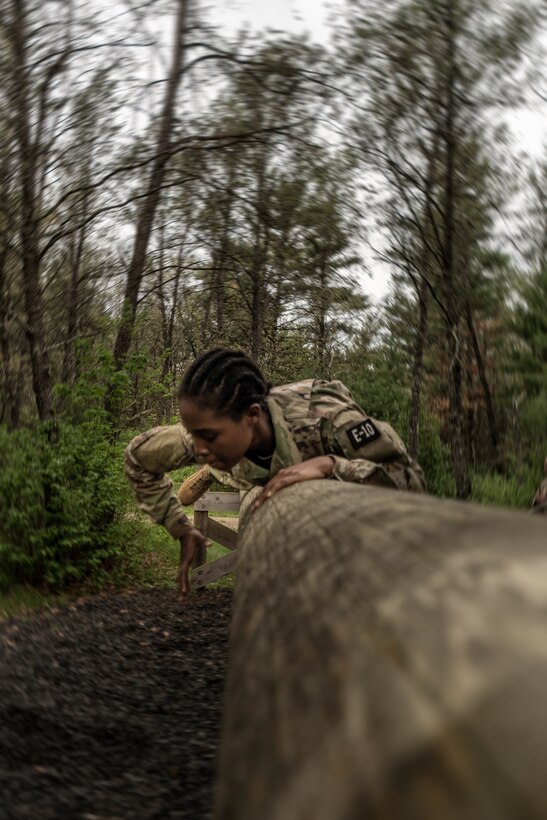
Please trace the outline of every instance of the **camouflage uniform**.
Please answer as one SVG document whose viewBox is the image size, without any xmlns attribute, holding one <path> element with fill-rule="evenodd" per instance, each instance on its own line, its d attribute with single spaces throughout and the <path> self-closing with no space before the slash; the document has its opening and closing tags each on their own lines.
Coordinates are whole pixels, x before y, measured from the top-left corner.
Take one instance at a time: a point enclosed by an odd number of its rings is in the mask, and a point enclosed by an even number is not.
<svg viewBox="0 0 547 820">
<path fill-rule="evenodd" d="M 264 485 L 281 469 L 317 456 L 332 455 L 334 461 L 333 478 L 344 481 L 375 484 L 413 491 L 425 491 L 425 483 L 422 470 L 408 455 L 402 441 L 389 424 L 371 418 L 356 404 L 347 388 L 339 381 L 308 380 L 272 388 L 267 398 L 275 439 L 275 448 L 269 467 L 262 467 L 244 457 L 229 473 L 210 468 L 213 478 L 235 489 L 247 490 L 256 485 Z M 180 538 L 190 525 L 180 502 L 173 492 L 173 483 L 164 473 L 196 462 L 191 436 L 181 424 L 153 429 L 136 437 L 126 449 L 125 470 L 136 496 L 139 506 L 153 521 L 163 524 L 174 538 Z"/>
</svg>

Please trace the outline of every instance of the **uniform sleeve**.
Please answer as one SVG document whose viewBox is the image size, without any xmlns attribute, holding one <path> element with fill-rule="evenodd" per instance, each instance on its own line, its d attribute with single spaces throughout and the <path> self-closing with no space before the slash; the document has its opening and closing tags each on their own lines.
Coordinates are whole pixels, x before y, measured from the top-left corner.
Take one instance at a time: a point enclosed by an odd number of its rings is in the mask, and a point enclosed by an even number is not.
<svg viewBox="0 0 547 820">
<path fill-rule="evenodd" d="M 192 525 L 185 513 L 179 500 L 173 492 L 173 483 L 165 473 L 196 462 L 191 437 L 182 425 L 174 425 L 154 428 L 134 438 L 125 450 L 125 472 L 136 497 L 139 508 L 148 515 L 151 520 L 164 526 L 175 539 L 180 538 Z"/>
<path fill-rule="evenodd" d="M 333 456 L 334 462 L 333 477 L 339 480 L 380 485 L 411 491 L 424 492 L 426 488 L 424 475 L 420 466 L 409 456 L 403 443 L 400 438 L 390 425 L 367 416 L 356 404 L 349 404 L 326 423 L 326 431 L 329 453 Z"/>
</svg>

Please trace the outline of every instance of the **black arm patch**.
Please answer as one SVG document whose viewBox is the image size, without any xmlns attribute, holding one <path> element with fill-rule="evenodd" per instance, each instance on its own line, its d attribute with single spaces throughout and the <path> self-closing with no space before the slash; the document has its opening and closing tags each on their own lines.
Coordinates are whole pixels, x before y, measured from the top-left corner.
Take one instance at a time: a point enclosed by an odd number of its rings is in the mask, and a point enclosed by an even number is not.
<svg viewBox="0 0 547 820">
<path fill-rule="evenodd" d="M 381 433 L 370 419 L 366 419 L 346 430 L 349 439 L 354 449 L 358 449 L 369 444 L 377 439 L 381 436 Z"/>
</svg>

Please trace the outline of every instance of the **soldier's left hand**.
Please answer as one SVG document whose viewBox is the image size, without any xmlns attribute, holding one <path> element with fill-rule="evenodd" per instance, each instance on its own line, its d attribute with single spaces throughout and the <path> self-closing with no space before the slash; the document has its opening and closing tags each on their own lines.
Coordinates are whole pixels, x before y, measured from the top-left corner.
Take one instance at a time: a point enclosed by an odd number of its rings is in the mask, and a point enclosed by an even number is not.
<svg viewBox="0 0 547 820">
<path fill-rule="evenodd" d="M 331 476 L 334 468 L 334 460 L 329 455 L 316 457 L 280 470 L 266 485 L 261 493 L 252 505 L 252 510 L 255 510 L 280 490 L 290 485 L 304 481 L 327 478 Z"/>
<path fill-rule="evenodd" d="M 196 528 L 190 527 L 179 540 L 180 546 L 180 558 L 179 569 L 177 575 L 177 586 L 182 600 L 186 599 L 190 591 L 189 576 L 189 572 L 196 550 L 200 546 L 207 548 L 211 546 L 211 541 Z"/>
</svg>

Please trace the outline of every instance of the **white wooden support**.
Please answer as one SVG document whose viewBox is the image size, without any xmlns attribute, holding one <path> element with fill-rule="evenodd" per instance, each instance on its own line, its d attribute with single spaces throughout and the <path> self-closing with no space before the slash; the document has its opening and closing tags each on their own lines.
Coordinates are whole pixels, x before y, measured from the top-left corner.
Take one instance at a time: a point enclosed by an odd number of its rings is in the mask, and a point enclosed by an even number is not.
<svg viewBox="0 0 547 820">
<path fill-rule="evenodd" d="M 199 589 L 231 572 L 235 571 L 237 560 L 237 545 L 238 533 L 230 528 L 210 517 L 209 512 L 240 511 L 240 499 L 239 494 L 230 492 L 207 492 L 194 503 L 194 526 L 210 539 L 215 541 L 233 552 L 213 561 L 207 563 L 205 554 L 196 555 L 191 576 L 191 581 L 193 589 Z"/>
</svg>

